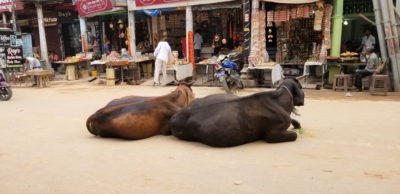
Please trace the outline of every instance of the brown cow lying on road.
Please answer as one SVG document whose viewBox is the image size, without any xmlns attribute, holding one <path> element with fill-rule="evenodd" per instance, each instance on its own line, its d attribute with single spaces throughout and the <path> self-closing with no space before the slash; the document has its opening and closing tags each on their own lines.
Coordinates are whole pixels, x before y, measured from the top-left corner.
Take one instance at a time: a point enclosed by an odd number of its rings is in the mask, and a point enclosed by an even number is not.
<svg viewBox="0 0 400 194">
<path fill-rule="evenodd" d="M 109 103 L 103 108 L 99 110 L 88 118 L 86 125 L 90 133 L 97 136 L 106 137 L 113 137 L 134 140 L 147 138 L 161 133 L 165 135 L 170 135 L 171 131 L 169 125 L 169 121 L 172 116 L 181 109 L 189 105 L 195 98 L 193 91 L 190 87 L 193 84 L 180 83 L 176 89 L 169 94 L 157 97 L 149 97 L 129 96 L 114 100 Z"/>
</svg>

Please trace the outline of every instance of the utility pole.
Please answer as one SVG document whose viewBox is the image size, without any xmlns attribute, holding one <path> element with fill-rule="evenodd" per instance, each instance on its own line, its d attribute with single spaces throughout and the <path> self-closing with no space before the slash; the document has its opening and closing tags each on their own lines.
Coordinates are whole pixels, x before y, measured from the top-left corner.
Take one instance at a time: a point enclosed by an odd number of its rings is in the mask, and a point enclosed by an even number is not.
<svg viewBox="0 0 400 194">
<path fill-rule="evenodd" d="M 11 0 L 12 4 L 11 7 L 12 13 L 13 27 L 13 31 L 16 32 L 17 31 L 16 20 L 15 11 L 15 7 L 14 0 Z"/>
</svg>

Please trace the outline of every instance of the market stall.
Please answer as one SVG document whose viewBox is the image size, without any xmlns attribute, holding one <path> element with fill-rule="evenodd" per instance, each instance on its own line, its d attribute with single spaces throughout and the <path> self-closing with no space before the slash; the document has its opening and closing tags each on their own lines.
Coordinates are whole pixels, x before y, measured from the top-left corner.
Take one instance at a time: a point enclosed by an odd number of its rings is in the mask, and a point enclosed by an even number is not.
<svg viewBox="0 0 400 194">
<path fill-rule="evenodd" d="M 332 8 L 331 4 L 325 4 L 323 0 L 312 3 L 300 4 L 288 4 L 266 3 L 267 10 L 253 9 L 251 19 L 251 52 L 249 58 L 260 58 L 265 60 L 255 62 L 249 60 L 249 67 L 256 67 L 269 62 L 275 59 L 276 63 L 282 67 L 284 76 L 300 76 L 304 74 L 310 75 L 307 67 L 316 66 L 315 75 L 322 76 L 325 69 L 327 53 L 330 48 L 330 24 Z M 259 77 L 256 79 L 264 79 Z"/>
<path fill-rule="evenodd" d="M 122 85 L 127 83 L 136 84 L 140 83 L 140 74 L 138 64 L 139 62 L 147 60 L 153 60 L 149 58 L 142 58 L 136 57 L 135 61 L 129 55 L 126 49 L 122 49 L 120 54 L 114 51 L 112 51 L 110 55 L 106 57 L 105 53 L 100 60 L 96 60 L 90 63 L 91 67 L 96 66 L 96 70 L 92 71 L 97 74 L 98 84 L 105 83 L 108 85 L 115 85 L 115 79 L 117 78 L 121 80 L 120 84 Z M 106 67 L 106 75 L 105 79 L 108 81 L 103 81 L 100 77 L 102 66 Z M 93 72 L 92 75 L 93 77 Z"/>
<path fill-rule="evenodd" d="M 69 57 L 68 56 L 65 60 L 61 61 L 54 62 L 54 63 L 64 65 L 66 72 L 64 78 L 64 80 L 68 80 L 69 81 L 74 80 L 78 80 L 79 78 L 83 78 L 88 77 L 88 71 L 87 64 L 91 59 L 86 58 L 86 57 L 85 53 L 80 53 L 75 56 Z"/>
<path fill-rule="evenodd" d="M 49 77 L 54 74 L 54 72 L 50 70 L 45 70 L 39 69 L 41 70 L 36 69 L 34 70 L 33 70 L 25 72 L 25 75 L 32 76 L 37 76 L 37 81 L 38 87 L 42 88 L 43 87 L 50 87 L 50 81 Z"/>
</svg>

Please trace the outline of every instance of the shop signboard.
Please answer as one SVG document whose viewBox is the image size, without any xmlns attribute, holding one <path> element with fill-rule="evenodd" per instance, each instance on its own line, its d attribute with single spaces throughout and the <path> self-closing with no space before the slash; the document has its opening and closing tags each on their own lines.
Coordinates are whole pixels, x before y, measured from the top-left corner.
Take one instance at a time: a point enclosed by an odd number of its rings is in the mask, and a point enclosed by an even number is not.
<svg viewBox="0 0 400 194">
<path fill-rule="evenodd" d="M 72 23 L 79 22 L 79 17 L 78 13 L 70 10 L 59 10 L 57 13 L 57 23 L 59 24 Z"/>
<path fill-rule="evenodd" d="M 10 31 L 0 31 L 0 65 L 2 68 L 6 68 L 23 67 L 21 60 L 23 56 L 22 45 L 22 41 L 21 34 L 15 34 L 14 32 Z"/>
<path fill-rule="evenodd" d="M 80 16 L 85 16 L 87 15 L 110 10 L 114 7 L 113 6 L 111 0 L 77 0 L 76 3 L 77 8 Z"/>
<path fill-rule="evenodd" d="M 138 10 L 159 9 L 170 7 L 170 8 L 175 7 L 181 7 L 198 5 L 211 4 L 227 2 L 233 1 L 235 0 L 218 0 L 218 2 L 215 1 L 217 0 L 127 0 L 128 10 L 131 11 Z"/>
<path fill-rule="evenodd" d="M 10 12 L 10 9 L 12 5 L 12 0 L 0 0 L 0 13 L 5 12 Z M 18 1 L 14 1 L 14 4 L 15 10 L 23 10 L 23 3 Z"/>
<path fill-rule="evenodd" d="M 43 16 L 44 27 L 52 27 L 57 26 L 57 18 L 58 20 L 56 13 L 50 12 L 45 12 Z M 38 27 L 38 21 L 37 17 L 33 17 L 31 21 L 31 26 L 34 27 Z"/>
<path fill-rule="evenodd" d="M 4 60 L 4 57 L 6 60 L 7 68 L 18 68 L 23 66 L 21 62 L 23 55 L 22 47 L 7 47 L 1 48 L 0 46 L 0 51 L 3 50 L 3 52 L 0 52 L 0 60 Z"/>
<path fill-rule="evenodd" d="M 48 27 L 57 26 L 57 17 L 44 17 L 43 19 L 44 25 L 44 27 Z M 38 22 L 37 18 L 34 18 L 32 21 L 32 26 L 34 27 L 38 27 Z"/>
<path fill-rule="evenodd" d="M 160 4 L 170 3 L 177 2 L 188 1 L 186 0 L 135 0 L 136 6 L 146 6 Z"/>
<path fill-rule="evenodd" d="M 126 7 L 127 5 L 127 0 L 115 0 L 115 6 L 117 6 Z"/>
</svg>

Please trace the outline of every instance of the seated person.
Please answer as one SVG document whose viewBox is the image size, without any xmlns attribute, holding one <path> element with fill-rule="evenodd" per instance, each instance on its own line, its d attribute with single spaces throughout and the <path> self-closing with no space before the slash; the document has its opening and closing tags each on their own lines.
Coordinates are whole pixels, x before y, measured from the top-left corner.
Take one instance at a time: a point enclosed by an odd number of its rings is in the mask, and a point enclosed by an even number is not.
<svg viewBox="0 0 400 194">
<path fill-rule="evenodd" d="M 356 91 L 362 91 L 362 78 L 372 75 L 375 71 L 379 63 L 379 61 L 378 57 L 374 52 L 374 47 L 372 46 L 367 46 L 366 51 L 366 56 L 367 61 L 366 66 L 364 69 L 365 70 L 357 70 L 355 74 L 354 75 L 354 86 L 353 86 Z"/>
<path fill-rule="evenodd" d="M 126 49 L 124 48 L 122 48 L 121 51 L 120 59 L 123 59 L 130 60 L 130 57 Z"/>
<path fill-rule="evenodd" d="M 92 60 L 100 60 L 102 57 L 100 50 L 97 48 L 92 49 L 94 50 L 92 56 Z"/>
<path fill-rule="evenodd" d="M 54 71 L 57 71 L 57 68 L 61 65 L 56 63 L 55 62 L 59 61 L 59 57 L 58 56 L 54 51 L 50 51 L 49 62 L 51 61 L 52 69 L 53 67 Z"/>
</svg>

